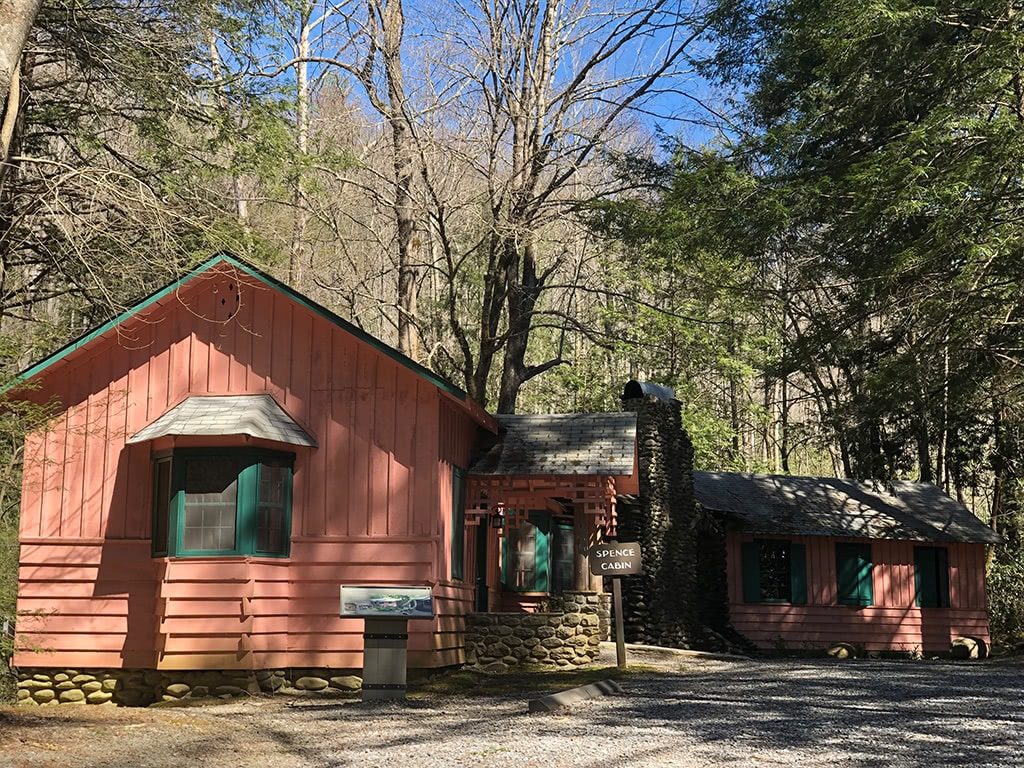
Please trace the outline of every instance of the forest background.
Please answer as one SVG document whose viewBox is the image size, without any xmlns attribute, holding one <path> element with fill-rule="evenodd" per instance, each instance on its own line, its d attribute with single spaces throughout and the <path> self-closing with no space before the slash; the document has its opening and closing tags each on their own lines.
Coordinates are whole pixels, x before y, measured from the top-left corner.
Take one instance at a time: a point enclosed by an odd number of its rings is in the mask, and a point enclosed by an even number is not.
<svg viewBox="0 0 1024 768">
<path fill-rule="evenodd" d="M 0 363 L 5 378 L 221 249 L 240 255 L 455 382 L 488 408 L 502 412 L 613 410 L 627 378 L 653 380 L 675 387 L 701 468 L 932 482 L 962 502 L 1007 539 L 989 558 L 992 635 L 1005 646 L 1024 640 L 1024 464 L 1024 102 L 1022 17 L 1014 2 L 746 0 L 231 0 L 13 0 L 0 43 Z M 9 401 L 0 417 L 0 618 L 14 619 L 21 436 L 47 414 Z"/>
</svg>

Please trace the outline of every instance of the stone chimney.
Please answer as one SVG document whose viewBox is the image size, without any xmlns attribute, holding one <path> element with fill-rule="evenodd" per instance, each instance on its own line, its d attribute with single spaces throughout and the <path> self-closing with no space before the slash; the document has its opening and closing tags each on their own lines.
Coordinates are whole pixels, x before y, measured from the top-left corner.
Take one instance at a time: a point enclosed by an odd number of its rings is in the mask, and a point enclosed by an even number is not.
<svg viewBox="0 0 1024 768">
<path fill-rule="evenodd" d="M 697 509 L 693 485 L 693 445 L 681 423 L 681 404 L 668 387 L 630 381 L 622 397 L 623 410 L 637 413 L 639 495 L 620 497 L 618 505 L 618 540 L 641 542 L 645 572 L 623 579 L 624 624 L 627 641 L 663 646 L 693 648 L 724 648 L 730 645 L 719 633 L 733 634 L 728 629 L 727 595 L 725 591 L 725 535 L 718 523 Z M 700 594 L 711 586 L 714 594 Z"/>
</svg>

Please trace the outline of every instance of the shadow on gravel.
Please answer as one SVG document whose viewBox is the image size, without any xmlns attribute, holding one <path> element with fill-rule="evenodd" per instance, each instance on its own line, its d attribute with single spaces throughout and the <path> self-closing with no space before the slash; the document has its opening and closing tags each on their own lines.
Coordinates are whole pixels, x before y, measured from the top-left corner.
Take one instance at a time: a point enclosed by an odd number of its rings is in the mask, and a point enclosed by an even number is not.
<svg viewBox="0 0 1024 768">
<path fill-rule="evenodd" d="M 455 698 L 370 706 L 355 702 L 317 702 L 288 707 L 274 723 L 262 725 L 264 735 L 301 762 L 345 768 L 365 764 L 365 750 L 391 749 L 428 754 L 472 733 L 482 755 L 493 754 L 493 765 L 501 765 L 505 744 L 520 752 L 531 738 L 579 732 L 620 733 L 634 745 L 616 766 L 673 765 L 680 743 L 664 737 L 674 731 L 694 742 L 693 758 L 706 748 L 717 757 L 745 764 L 768 762 L 781 754 L 808 765 L 835 762 L 857 766 L 905 764 L 934 765 L 1021 764 L 1024 753 L 1024 684 L 1020 670 L 981 665 L 880 662 L 833 663 L 825 662 L 738 662 L 678 675 L 659 675 L 634 679 L 624 685 L 627 695 L 582 704 L 567 715 L 525 715 L 526 699 L 504 696 L 475 699 Z M 310 729 L 326 735 L 336 728 L 345 730 L 354 753 L 324 754 L 323 745 L 309 739 Z M 607 756 L 595 753 L 591 766 L 607 766 Z"/>
<path fill-rule="evenodd" d="M 858 662 L 850 664 L 783 662 L 779 663 L 743 663 L 632 688 L 634 693 L 618 700 L 614 707 L 592 714 L 594 725 L 612 728 L 628 723 L 640 728 L 657 726 L 686 730 L 702 743 L 724 742 L 747 747 L 748 756 L 759 750 L 821 749 L 859 765 L 885 765 L 907 763 L 964 765 L 1024 763 L 1024 679 L 1019 671 L 986 665 L 933 664 L 916 662 Z"/>
</svg>

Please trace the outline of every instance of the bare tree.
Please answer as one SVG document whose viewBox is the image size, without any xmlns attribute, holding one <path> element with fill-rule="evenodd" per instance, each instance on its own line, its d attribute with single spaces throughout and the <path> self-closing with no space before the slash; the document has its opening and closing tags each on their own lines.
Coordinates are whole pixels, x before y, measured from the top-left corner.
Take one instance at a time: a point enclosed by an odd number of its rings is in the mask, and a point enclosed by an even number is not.
<svg viewBox="0 0 1024 768">
<path fill-rule="evenodd" d="M 5 0 L 0 6 L 0 105 L 4 105 L 6 109 L 0 109 L 0 116 L 11 111 L 8 105 L 9 94 L 17 90 L 11 86 L 16 79 L 23 50 L 41 5 L 41 0 Z"/>
</svg>

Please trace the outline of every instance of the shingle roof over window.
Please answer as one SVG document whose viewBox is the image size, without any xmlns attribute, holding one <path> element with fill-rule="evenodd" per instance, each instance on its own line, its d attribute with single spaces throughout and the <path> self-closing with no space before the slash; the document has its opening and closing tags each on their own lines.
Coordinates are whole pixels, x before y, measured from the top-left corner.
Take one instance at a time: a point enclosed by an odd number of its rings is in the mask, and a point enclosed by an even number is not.
<svg viewBox="0 0 1024 768">
<path fill-rule="evenodd" d="M 713 472 L 694 472 L 695 497 L 705 508 L 726 513 L 745 530 L 765 534 L 840 536 L 947 542 L 999 543 L 1000 537 L 965 508 L 930 484 L 901 481 L 873 484 L 830 478 L 799 477 Z"/>
<path fill-rule="evenodd" d="M 496 415 L 502 430 L 498 442 L 470 469 L 473 474 L 538 475 L 627 475 L 633 474 L 637 416 L 633 413 L 588 413 L 583 414 L 531 415 Z"/>
<path fill-rule="evenodd" d="M 191 396 L 169 410 L 130 438 L 127 443 L 136 443 L 169 435 L 182 436 L 242 435 L 295 445 L 315 447 L 316 441 L 286 413 L 270 395 L 262 394 L 229 396 Z"/>
</svg>

